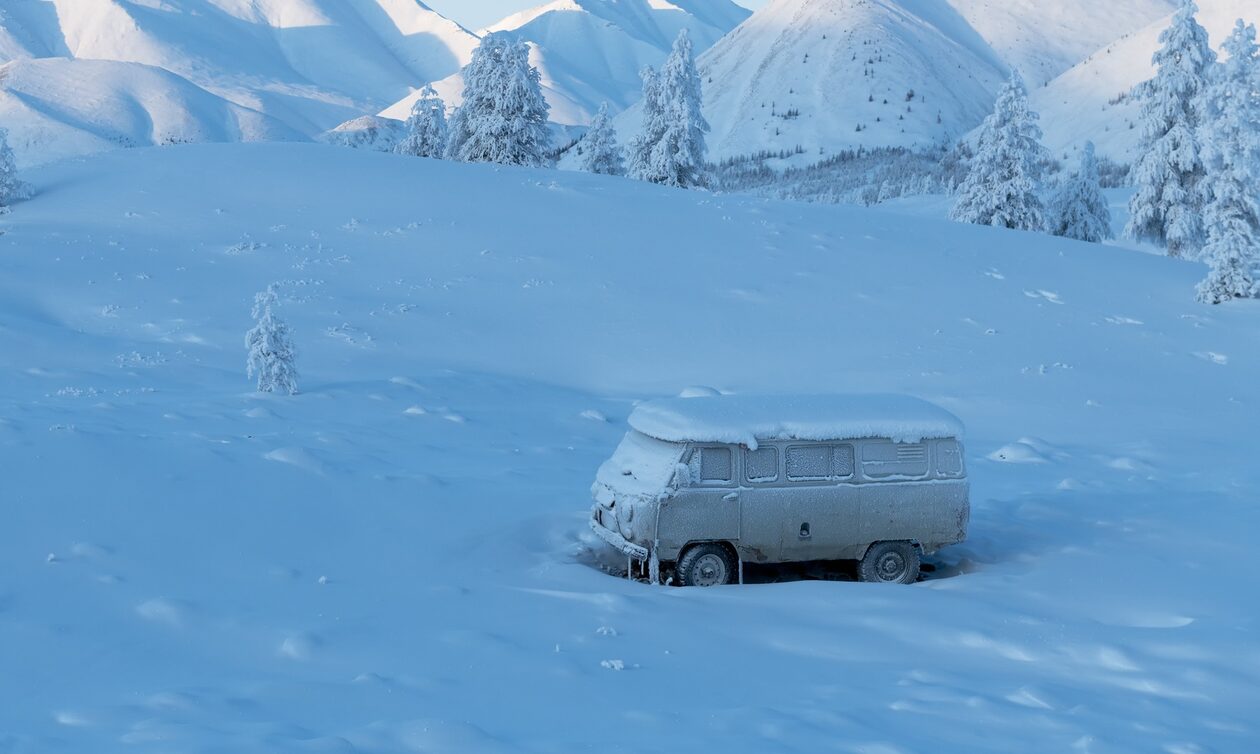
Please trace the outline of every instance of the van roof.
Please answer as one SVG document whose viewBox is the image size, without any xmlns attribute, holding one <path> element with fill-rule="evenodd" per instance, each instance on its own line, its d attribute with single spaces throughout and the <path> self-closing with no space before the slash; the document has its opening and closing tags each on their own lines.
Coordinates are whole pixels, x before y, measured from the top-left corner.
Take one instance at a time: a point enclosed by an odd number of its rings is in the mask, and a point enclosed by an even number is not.
<svg viewBox="0 0 1260 754">
<path fill-rule="evenodd" d="M 741 444 L 756 448 L 758 441 L 791 439 L 806 440 L 828 440 L 870 438 L 887 438 L 899 442 L 915 442 L 931 438 L 962 438 L 963 425 L 957 417 L 936 405 L 910 396 L 886 394 L 831 394 L 827 395 L 726 395 L 652 400 L 639 404 L 628 417 L 630 426 L 645 435 L 672 442 L 713 442 Z"/>
</svg>

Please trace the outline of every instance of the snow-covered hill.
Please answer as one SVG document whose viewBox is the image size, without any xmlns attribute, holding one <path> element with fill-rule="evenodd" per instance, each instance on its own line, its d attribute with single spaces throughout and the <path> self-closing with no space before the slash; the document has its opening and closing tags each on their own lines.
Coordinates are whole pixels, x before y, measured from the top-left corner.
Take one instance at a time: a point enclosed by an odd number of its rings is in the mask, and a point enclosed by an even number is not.
<svg viewBox="0 0 1260 754">
<path fill-rule="evenodd" d="M 1032 88 L 1038 88 L 1123 34 L 1139 29 L 1174 10 L 1177 0 L 1052 0 L 947 0 L 1010 67 L 1018 67 Z"/>
<path fill-rule="evenodd" d="M 138 63 L 164 68 L 229 101 L 273 117 L 310 137 L 355 116 L 382 108 L 425 81 L 445 77 L 467 63 L 477 37 L 415 0 L 168 0 L 158 3 L 136 0 L 9 0 L 0 14 L 0 59 L 56 56 Z"/>
<path fill-rule="evenodd" d="M 706 114 L 713 130 L 709 143 L 714 158 L 803 147 L 810 157 L 853 146 L 927 146 L 941 144 L 974 127 L 991 108 L 993 93 L 1005 74 L 1004 63 L 964 19 L 944 3 L 885 0 L 773 0 L 700 58 Z M 622 120 L 623 124 L 635 123 L 635 113 Z"/>
<path fill-rule="evenodd" d="M 121 147 L 153 146 L 195 142 L 270 141 L 303 140 L 303 135 L 265 114 L 226 101 L 166 70 L 141 64 L 66 58 L 18 59 L 0 66 L 0 124 L 9 129 L 9 141 L 22 165 L 28 166 Z"/>
<path fill-rule="evenodd" d="M 1134 87 L 1155 75 L 1152 57 L 1159 47 L 1158 36 L 1169 26 L 1171 14 L 1115 41 L 1051 82 L 1048 87 L 1031 92 L 1032 107 L 1040 112 L 1047 145 L 1059 155 L 1076 153 L 1086 140 L 1094 140 L 1099 153 L 1124 164 L 1133 161 L 1141 132 L 1139 123 L 1140 105 L 1130 94 Z M 1260 5 L 1253 0 L 1197 0 L 1200 9 L 1198 20 L 1207 29 L 1212 47 L 1216 49 L 1239 18 L 1260 24 Z"/>
<path fill-rule="evenodd" d="M 306 144 L 246 144 L 124 150 L 29 171 L 39 194 L 0 221 L 0 455 L 4 477 L 0 541 L 0 748 L 13 754 L 362 752 L 793 751 L 1001 753 L 1250 752 L 1259 734 L 1260 664 L 1251 533 L 1260 529 L 1254 435 L 1260 377 L 1260 303 L 1194 304 L 1201 265 L 1065 240 L 850 208 L 791 204 L 677 191 L 596 176 L 428 161 Z M 585 525 L 591 478 L 620 438 L 632 401 L 698 383 L 736 391 L 902 391 L 938 401 L 965 420 L 974 512 L 969 542 L 942 552 L 925 582 L 905 587 L 798 579 L 832 571 L 751 571 L 749 586 L 687 591 L 626 582 L 604 572 Z M 252 294 L 272 282 L 297 339 L 303 394 L 289 399 L 254 395 L 242 370 Z"/>
<path fill-rule="evenodd" d="M 679 30 L 687 28 L 698 50 L 704 50 L 749 16 L 749 11 L 728 0 L 558 0 L 505 18 L 480 33 L 504 31 L 531 43 L 531 61 L 540 71 L 553 122 L 563 125 L 586 125 L 605 100 L 616 111 L 635 103 L 641 95 L 640 71 L 646 65 L 658 65 L 665 59 Z M 434 85 L 448 105 L 456 105 L 462 100 L 463 78 L 458 73 Z M 387 117 L 405 120 L 417 96 L 418 91 L 380 113 Z"/>
</svg>

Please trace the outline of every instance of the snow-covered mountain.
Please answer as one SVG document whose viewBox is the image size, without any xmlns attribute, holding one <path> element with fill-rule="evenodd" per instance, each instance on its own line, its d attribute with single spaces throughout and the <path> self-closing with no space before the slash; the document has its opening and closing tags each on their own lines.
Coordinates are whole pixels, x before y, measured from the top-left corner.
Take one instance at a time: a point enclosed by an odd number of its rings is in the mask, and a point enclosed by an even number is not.
<svg viewBox="0 0 1260 754">
<path fill-rule="evenodd" d="M 998 54 L 1008 66 L 1019 68 L 1031 88 L 1038 88 L 1124 33 L 1137 29 L 1175 10 L 1178 0 L 996 0 L 946 0 Z"/>
<path fill-rule="evenodd" d="M 0 66 L 0 124 L 8 128 L 10 144 L 26 166 L 116 148 L 200 142 L 303 140 L 302 134 L 266 114 L 227 101 L 162 68 L 135 63 L 67 58 L 16 59 Z"/>
<path fill-rule="evenodd" d="M 809 156 L 853 146 L 925 146 L 944 143 L 973 127 L 991 107 L 993 93 L 1006 74 L 1003 61 L 961 16 L 944 3 L 883 0 L 776 0 L 759 11 L 700 58 L 705 112 L 713 130 L 709 143 L 712 156 L 719 158 L 759 151 L 804 148 Z"/>
<path fill-rule="evenodd" d="M 480 32 L 508 32 L 531 43 L 531 61 L 541 72 L 545 96 L 551 106 L 551 121 L 563 125 L 585 125 L 605 100 L 617 112 L 638 100 L 641 94 L 640 70 L 646 65 L 658 65 L 665 59 L 679 30 L 687 28 L 698 50 L 706 49 L 749 16 L 749 11 L 729 0 L 558 0 L 508 17 Z M 448 105 L 457 105 L 462 99 L 463 78 L 457 74 L 433 85 Z M 380 113 L 387 117 L 405 119 L 418 95 L 418 91 Z"/>
<path fill-rule="evenodd" d="M 218 97 L 274 118 L 306 136 L 314 136 L 354 116 L 380 109 L 424 81 L 445 77 L 465 65 L 478 41 L 476 36 L 415 0 L 162 0 L 6 0 L 0 11 L 0 60 L 55 57 L 138 63 L 165 69 Z M 126 98 L 125 92 L 108 92 L 107 88 L 123 83 L 133 89 L 142 83 L 125 83 L 125 77 L 106 76 L 93 84 L 107 98 Z M 112 118 L 119 114 L 103 113 L 99 117 Z"/>
<path fill-rule="evenodd" d="M 1171 18 L 1169 14 L 1103 48 L 1044 87 L 1031 92 L 1032 107 L 1039 111 L 1047 145 L 1058 154 L 1075 153 L 1088 140 L 1094 140 L 1098 153 L 1122 163 L 1130 163 L 1134 157 L 1142 131 L 1139 122 L 1140 104 L 1131 96 L 1132 88 L 1154 76 L 1153 56 L 1159 47 L 1158 37 L 1169 25 Z M 1253 0 L 1198 0 L 1198 19 L 1208 32 L 1211 45 L 1216 48 L 1223 42 L 1237 19 L 1260 23 L 1260 4 Z"/>
</svg>

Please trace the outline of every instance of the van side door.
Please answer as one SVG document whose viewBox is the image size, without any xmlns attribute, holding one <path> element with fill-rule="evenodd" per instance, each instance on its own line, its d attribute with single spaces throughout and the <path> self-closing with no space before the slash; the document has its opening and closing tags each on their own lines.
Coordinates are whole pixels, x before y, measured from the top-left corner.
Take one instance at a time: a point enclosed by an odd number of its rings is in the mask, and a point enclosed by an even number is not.
<svg viewBox="0 0 1260 754">
<path fill-rule="evenodd" d="M 688 485 L 679 489 L 661 508 L 658 532 L 662 553 L 669 558 L 689 542 L 708 541 L 735 541 L 739 538 L 740 517 L 739 460 L 738 447 L 718 444 L 697 444 L 684 455 L 688 470 Z"/>
<path fill-rule="evenodd" d="M 782 446 L 762 442 L 755 451 L 743 446 L 743 479 L 740 499 L 741 519 L 740 539 L 737 546 L 742 560 L 761 563 L 780 562 L 782 555 L 782 524 L 789 513 L 792 492 L 787 489 L 783 476 Z"/>
<path fill-rule="evenodd" d="M 861 510 L 859 489 L 854 471 L 854 446 L 849 442 L 788 444 L 785 448 L 785 475 L 791 502 L 782 527 L 783 561 L 823 560 L 853 558 L 857 542 Z"/>
</svg>

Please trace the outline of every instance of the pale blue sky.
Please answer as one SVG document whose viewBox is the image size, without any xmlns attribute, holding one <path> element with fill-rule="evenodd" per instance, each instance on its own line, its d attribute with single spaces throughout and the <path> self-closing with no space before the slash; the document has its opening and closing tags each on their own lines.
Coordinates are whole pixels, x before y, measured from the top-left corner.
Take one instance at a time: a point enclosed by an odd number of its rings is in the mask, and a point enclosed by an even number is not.
<svg viewBox="0 0 1260 754">
<path fill-rule="evenodd" d="M 426 4 L 440 13 L 472 30 L 477 30 L 515 12 L 544 4 L 548 0 L 421 0 Z M 770 0 L 733 0 L 750 8 L 759 8 Z"/>
</svg>

